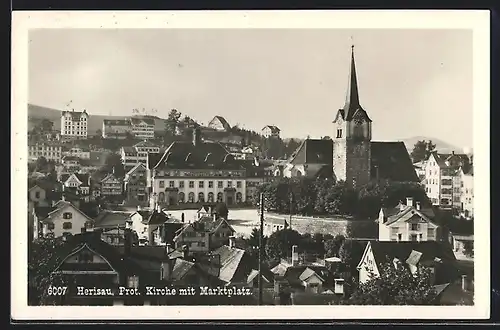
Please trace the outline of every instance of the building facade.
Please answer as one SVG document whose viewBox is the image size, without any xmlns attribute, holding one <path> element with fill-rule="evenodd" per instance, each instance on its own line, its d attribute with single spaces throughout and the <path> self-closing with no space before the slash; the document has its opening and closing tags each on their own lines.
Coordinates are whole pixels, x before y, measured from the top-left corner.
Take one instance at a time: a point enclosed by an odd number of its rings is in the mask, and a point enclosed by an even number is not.
<svg viewBox="0 0 500 330">
<path fill-rule="evenodd" d="M 82 159 L 90 159 L 90 149 L 83 147 L 74 146 L 63 151 L 63 155 L 66 156 L 71 156 L 76 157 Z"/>
<path fill-rule="evenodd" d="M 62 147 L 60 144 L 48 143 L 30 143 L 28 146 L 28 161 L 33 162 L 37 160 L 38 158 L 43 157 L 49 161 L 53 161 L 58 163 L 61 162 L 62 156 Z"/>
<path fill-rule="evenodd" d="M 170 145 L 156 164 L 150 164 L 151 168 L 150 173 L 151 177 L 150 184 L 150 204 L 173 205 L 187 203 L 224 202 L 229 205 L 243 203 L 246 199 L 246 169 L 218 143 L 202 142 L 199 130 L 195 128 L 192 143 L 182 142 L 175 142 Z"/>
<path fill-rule="evenodd" d="M 120 154 L 122 162 L 126 171 L 128 171 L 135 167 L 138 164 L 142 164 L 147 165 L 148 155 L 152 153 L 156 154 L 160 152 L 160 147 L 155 145 L 148 141 L 142 141 L 138 143 L 131 147 L 121 147 Z"/>
<path fill-rule="evenodd" d="M 147 187 L 147 178 L 146 180 L 147 171 L 146 166 L 141 163 L 133 167 L 130 171 L 126 173 L 124 181 L 124 187 L 126 194 L 126 199 L 127 203 L 134 204 L 148 204 Z"/>
<path fill-rule="evenodd" d="M 135 138 L 143 140 L 152 139 L 154 139 L 155 120 L 150 118 L 131 118 L 130 121 L 132 133 L 133 134 Z"/>
<path fill-rule="evenodd" d="M 474 216 L 474 179 L 473 168 L 472 166 L 468 169 L 460 168 L 460 169 L 456 177 L 460 178 L 460 204 L 459 209 L 463 217 L 467 219 L 472 219 Z"/>
<path fill-rule="evenodd" d="M 274 138 L 279 138 L 280 136 L 280 129 L 276 126 L 270 125 L 266 125 L 262 130 L 262 134 L 265 138 L 276 137 Z"/>
<path fill-rule="evenodd" d="M 88 135 L 88 124 L 89 116 L 85 109 L 81 112 L 71 110 L 73 111 L 63 111 L 61 117 L 61 139 L 86 139 Z"/>
<path fill-rule="evenodd" d="M 106 197 L 118 197 L 122 196 L 123 192 L 123 185 L 122 181 L 113 174 L 108 174 L 101 182 L 101 196 Z"/>
</svg>

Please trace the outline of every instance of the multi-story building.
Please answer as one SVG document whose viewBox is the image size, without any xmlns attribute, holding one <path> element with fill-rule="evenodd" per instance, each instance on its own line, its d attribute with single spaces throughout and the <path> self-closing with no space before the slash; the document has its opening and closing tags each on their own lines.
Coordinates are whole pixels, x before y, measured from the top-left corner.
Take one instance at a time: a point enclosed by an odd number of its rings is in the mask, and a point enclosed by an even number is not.
<svg viewBox="0 0 500 330">
<path fill-rule="evenodd" d="M 126 202 L 134 204 L 141 204 L 148 203 L 147 190 L 146 186 L 147 182 L 146 176 L 147 174 L 147 170 L 145 164 L 139 163 L 126 173 L 124 181 L 124 187 L 126 194 Z"/>
<path fill-rule="evenodd" d="M 50 143 L 41 143 L 35 142 L 37 143 L 30 143 L 28 146 L 28 161 L 36 161 L 39 157 L 43 157 L 48 160 L 56 162 L 60 162 L 62 158 L 62 147 L 60 144 Z"/>
<path fill-rule="evenodd" d="M 280 129 L 276 126 L 270 125 L 266 125 L 262 130 L 262 135 L 266 138 L 274 137 L 279 138 L 280 134 Z"/>
<path fill-rule="evenodd" d="M 63 155 L 66 156 L 71 156 L 76 157 L 82 159 L 90 159 L 90 149 L 84 147 L 74 146 L 75 147 L 71 147 L 64 151 L 63 150 Z"/>
<path fill-rule="evenodd" d="M 138 143 L 131 147 L 122 147 L 120 151 L 121 159 L 123 164 L 126 171 L 130 170 L 138 164 L 147 164 L 148 154 L 153 153 L 155 154 L 160 152 L 160 147 L 155 145 L 150 142 L 145 140 Z"/>
<path fill-rule="evenodd" d="M 473 166 L 467 167 L 461 167 L 457 173 L 456 178 L 458 178 L 459 190 L 459 204 L 457 208 L 460 212 L 461 216 L 467 219 L 470 219 L 474 217 L 474 179 Z M 454 202 L 454 206 L 456 205 Z"/>
<path fill-rule="evenodd" d="M 102 137 L 106 139 L 126 139 L 128 135 L 132 136 L 132 128 L 130 120 L 126 119 L 114 119 L 110 120 L 108 119 L 104 119 L 102 127 Z"/>
<path fill-rule="evenodd" d="M 199 129 L 194 129 L 192 143 L 184 142 L 173 142 L 163 154 L 161 158 L 153 164 L 148 160 L 149 171 L 151 178 L 148 182 L 150 186 L 150 204 L 173 205 L 184 203 L 224 202 L 229 205 L 241 203 L 246 200 L 246 170 L 244 166 L 224 149 L 219 143 L 202 142 Z"/>
<path fill-rule="evenodd" d="M 118 178 L 112 173 L 111 173 L 101 180 L 101 196 L 104 197 L 110 197 L 117 198 L 123 195 L 123 185 L 122 181 Z"/>
<path fill-rule="evenodd" d="M 379 232 L 379 241 L 435 241 L 439 239 L 439 235 L 438 230 L 439 226 L 433 222 L 434 214 L 431 208 L 422 208 L 420 202 L 414 202 L 413 198 L 407 197 L 406 205 L 402 203 L 395 208 L 388 209 L 383 207 L 380 211 L 378 220 Z"/>
<path fill-rule="evenodd" d="M 131 117 L 130 121 L 132 133 L 135 138 L 143 140 L 154 139 L 154 134 L 155 120 L 151 118 L 145 118 Z"/>
<path fill-rule="evenodd" d="M 439 206 L 443 208 L 452 208 L 455 199 L 453 194 L 458 192 L 458 187 L 454 187 L 454 178 L 458 169 L 462 166 L 468 167 L 470 162 L 469 157 L 465 154 L 457 154 L 453 152 L 450 154 L 442 154 L 434 151 L 430 156 L 426 163 L 425 187 L 427 195 L 431 201 L 433 205 Z"/>
<path fill-rule="evenodd" d="M 81 112 L 71 110 L 73 111 L 63 111 L 61 117 L 61 139 L 86 139 L 88 135 L 88 124 L 89 116 L 85 109 Z"/>
</svg>

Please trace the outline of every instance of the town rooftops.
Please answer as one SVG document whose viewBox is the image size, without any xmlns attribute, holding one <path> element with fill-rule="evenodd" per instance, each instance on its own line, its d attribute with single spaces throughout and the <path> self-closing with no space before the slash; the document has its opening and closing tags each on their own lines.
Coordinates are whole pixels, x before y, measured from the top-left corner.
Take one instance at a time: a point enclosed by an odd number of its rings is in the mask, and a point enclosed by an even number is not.
<svg viewBox="0 0 500 330">
<path fill-rule="evenodd" d="M 116 211 L 110 211 L 106 210 L 100 212 L 98 216 L 94 219 L 95 227 L 107 228 L 112 227 L 120 227 L 124 228 L 126 225 L 126 223 L 132 213 L 128 212 Z"/>
<path fill-rule="evenodd" d="M 402 209 L 400 205 L 399 207 L 389 209 L 384 207 L 384 215 L 388 218 L 384 223 L 385 225 L 389 225 L 396 222 L 403 217 L 411 212 L 431 223 L 434 222 L 430 219 L 434 217 L 434 212 L 431 208 L 427 208 L 418 210 L 413 206 L 406 206 Z"/>
<path fill-rule="evenodd" d="M 457 168 L 460 166 L 465 166 L 469 165 L 470 161 L 469 156 L 465 154 L 454 153 L 439 153 L 435 151 L 431 154 L 433 155 L 436 162 L 441 168 L 448 168 L 453 167 Z"/>
<path fill-rule="evenodd" d="M 74 176 L 82 183 L 81 186 L 85 187 L 89 186 L 90 175 L 89 174 L 73 173 L 63 173 L 62 175 L 61 173 L 60 180 L 63 184 L 64 183 L 72 176 Z"/>
<path fill-rule="evenodd" d="M 417 175 L 405 145 L 404 142 L 371 142 L 371 175 L 372 179 L 386 179 L 396 181 L 418 182 L 420 181 Z"/>
<path fill-rule="evenodd" d="M 305 139 L 299 146 L 292 154 L 288 161 L 289 163 L 294 164 L 333 164 L 333 140 L 313 139 Z"/>
<path fill-rule="evenodd" d="M 270 129 L 272 133 L 279 133 L 280 131 L 280 130 L 277 126 L 271 125 L 267 125 L 265 126 L 264 126 L 262 130 L 267 129 L 265 128 L 269 128 Z"/>
</svg>

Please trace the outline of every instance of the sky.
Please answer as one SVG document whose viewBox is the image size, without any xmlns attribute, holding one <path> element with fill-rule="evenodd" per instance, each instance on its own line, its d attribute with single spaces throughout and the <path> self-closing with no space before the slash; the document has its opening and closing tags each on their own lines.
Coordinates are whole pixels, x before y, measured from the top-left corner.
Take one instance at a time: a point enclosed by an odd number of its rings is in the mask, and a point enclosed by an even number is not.
<svg viewBox="0 0 500 330">
<path fill-rule="evenodd" d="M 333 135 L 333 118 L 344 103 L 347 86 L 352 42 L 354 47 L 361 105 L 372 119 L 373 140 L 399 140 L 416 136 L 424 136 L 440 139 L 458 147 L 472 146 L 473 91 L 472 86 L 472 30 L 379 29 L 162 29 L 38 29 L 29 32 L 29 103 L 62 110 L 71 99 L 75 110 L 87 109 L 88 114 L 130 116 L 134 108 L 157 109 L 156 115 L 165 118 L 172 107 L 206 125 L 214 115 L 222 115 L 231 124 L 258 131 L 267 124 L 280 127 L 282 137 L 312 138 Z"/>
</svg>

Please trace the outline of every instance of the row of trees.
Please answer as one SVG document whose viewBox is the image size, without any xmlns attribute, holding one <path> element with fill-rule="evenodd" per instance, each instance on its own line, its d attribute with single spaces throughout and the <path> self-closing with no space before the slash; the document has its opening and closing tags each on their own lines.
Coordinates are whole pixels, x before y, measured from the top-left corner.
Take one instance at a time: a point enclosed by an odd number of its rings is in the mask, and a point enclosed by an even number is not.
<svg viewBox="0 0 500 330">
<path fill-rule="evenodd" d="M 355 189 L 348 186 L 342 181 L 336 182 L 332 179 L 314 179 L 302 177 L 298 178 L 278 178 L 262 185 L 256 190 L 253 200 L 256 206 L 259 202 L 259 195 L 263 192 L 265 200 L 265 208 L 269 211 L 280 213 L 289 213 L 309 216 L 344 215 L 365 218 L 376 218 L 381 207 L 391 207 L 396 205 L 407 197 L 413 197 L 415 201 L 425 202 L 427 199 L 424 188 L 418 183 L 412 182 L 399 182 L 386 180 L 374 181 Z"/>
</svg>

